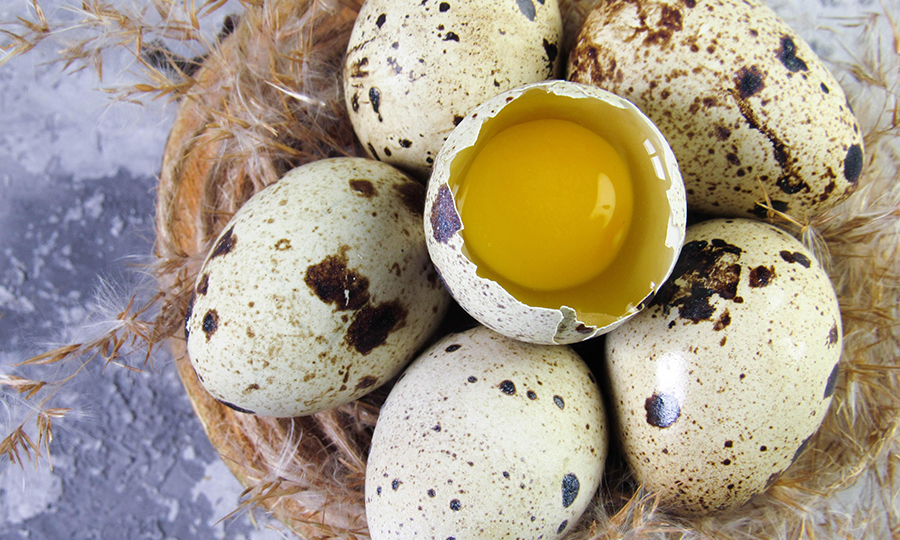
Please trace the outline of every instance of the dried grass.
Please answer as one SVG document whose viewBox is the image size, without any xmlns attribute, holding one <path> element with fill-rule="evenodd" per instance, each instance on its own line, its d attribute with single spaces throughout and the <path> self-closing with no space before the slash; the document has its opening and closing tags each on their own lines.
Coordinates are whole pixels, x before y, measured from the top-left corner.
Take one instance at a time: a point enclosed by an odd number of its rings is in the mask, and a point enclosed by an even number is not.
<svg viewBox="0 0 900 540">
<path fill-rule="evenodd" d="M 194 281 L 210 242 L 244 201 L 290 168 L 309 161 L 337 155 L 360 155 L 344 110 L 339 75 L 342 56 L 360 0 L 241 1 L 246 9 L 239 21 L 228 19 L 218 41 L 205 42 L 200 31 L 200 20 L 222 6 L 223 1 L 150 0 L 146 12 L 124 12 L 100 1 L 84 1 L 78 28 L 88 36 L 62 51 L 61 60 L 76 69 L 90 67 L 102 75 L 104 50 L 123 46 L 134 52 L 144 82 L 113 91 L 118 99 L 177 98 L 182 104 L 165 153 L 158 192 L 156 266 L 159 290 L 148 302 L 127 305 L 114 324 L 98 338 L 51 351 L 26 361 L 27 366 L 75 361 L 80 367 L 97 358 L 114 363 L 124 349 L 143 345 L 148 355 L 165 342 L 176 352 L 178 370 L 203 426 L 226 463 L 246 487 L 237 511 L 263 507 L 305 538 L 366 538 L 363 487 L 367 450 L 386 388 L 353 403 L 306 418 L 283 420 L 239 414 L 212 400 L 199 385 L 186 358 L 181 328 Z M 774 486 L 737 511 L 693 520 L 668 516 L 658 505 L 657 497 L 637 486 L 617 459 L 611 459 L 602 488 L 588 513 L 569 536 L 572 540 L 705 538 L 742 539 L 890 538 L 900 535 L 898 470 L 900 414 L 900 119 L 900 38 L 893 12 L 883 6 L 882 11 L 835 23 L 871 29 L 885 23 L 891 28 L 892 43 L 881 43 L 882 32 L 861 33 L 863 42 L 845 45 L 856 54 L 853 62 L 831 66 L 844 85 L 865 132 L 867 166 L 858 191 L 835 210 L 803 222 L 770 209 L 769 219 L 799 236 L 825 262 L 839 295 L 845 333 L 844 350 L 832 409 L 810 447 Z M 0 455 L 17 464 L 49 454 L 53 423 L 68 411 L 51 407 L 53 393 L 69 380 L 45 381 L 3 375 L 0 384 L 37 404 L 32 419 L 40 435 L 29 438 L 22 424 L 0 443 Z M 48 22 L 35 1 L 33 21 L 18 20 L 18 31 L 0 29 L 7 38 L 0 64 L 62 31 Z M 593 0 L 563 2 L 571 35 Z M 203 53 L 192 57 L 174 54 L 173 42 L 200 45 Z"/>
</svg>

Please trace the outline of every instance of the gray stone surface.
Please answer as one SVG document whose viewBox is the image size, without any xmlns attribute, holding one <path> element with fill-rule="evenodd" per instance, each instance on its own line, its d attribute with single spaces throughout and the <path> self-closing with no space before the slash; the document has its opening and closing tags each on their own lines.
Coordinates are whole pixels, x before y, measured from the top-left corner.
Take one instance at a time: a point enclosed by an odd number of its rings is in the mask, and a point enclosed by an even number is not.
<svg viewBox="0 0 900 540">
<path fill-rule="evenodd" d="M 49 63 L 65 36 L 0 67 L 0 372 L 45 378 L 72 372 L 74 365 L 40 371 L 11 368 L 12 364 L 57 345 L 81 339 L 115 315 L 133 291 L 149 284 L 140 268 L 150 261 L 154 231 L 155 188 L 163 147 L 176 107 L 161 101 L 141 106 L 111 102 L 92 71 L 64 72 L 60 64 Z M 55 424 L 51 472 L 46 461 L 21 469 L 0 458 L 0 539 L 160 539 L 227 538 L 261 540 L 282 537 L 262 515 L 255 527 L 246 513 L 220 522 L 237 507 L 241 488 L 212 448 L 192 410 L 168 352 L 160 348 L 146 368 L 137 354 L 127 362 L 146 371 L 138 373 L 95 360 L 50 405 L 73 408 L 73 414 Z M 27 415 L 25 402 L 5 392 L 0 395 L 0 437 Z M 107 57 L 105 86 L 129 80 L 125 55 Z M 28 12 L 30 2 L 2 2 L 0 22 Z M 72 2 L 46 0 L 40 3 L 53 21 L 73 18 L 59 8 Z"/>
</svg>

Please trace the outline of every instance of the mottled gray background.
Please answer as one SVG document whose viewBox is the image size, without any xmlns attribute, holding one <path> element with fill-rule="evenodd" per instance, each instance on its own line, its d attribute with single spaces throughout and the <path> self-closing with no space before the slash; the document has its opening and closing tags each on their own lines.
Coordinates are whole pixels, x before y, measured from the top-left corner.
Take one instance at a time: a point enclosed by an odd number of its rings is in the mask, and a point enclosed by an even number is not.
<svg viewBox="0 0 900 540">
<path fill-rule="evenodd" d="M 140 280 L 140 267 L 151 259 L 156 178 L 165 141 L 176 107 L 161 100 L 142 106 L 110 102 L 92 71 L 64 72 L 61 65 L 49 62 L 66 35 L 0 68 L 0 373 L 11 373 L 13 363 L 91 332 L 89 324 L 109 317 L 103 306 L 120 304 Z M 220 522 L 237 506 L 241 489 L 212 448 L 193 414 L 168 352 L 160 349 L 153 358 L 152 368 L 140 374 L 95 361 L 53 405 L 75 407 L 76 413 L 56 425 L 52 473 L 45 462 L 23 470 L 0 460 L 0 539 L 162 539 L 221 538 L 267 540 L 285 535 L 261 515 L 257 529 L 246 514 Z M 780 0 L 773 4 L 821 55 L 838 60 L 851 58 L 841 43 L 851 43 L 860 29 L 842 23 L 842 18 L 881 8 L 876 0 Z M 22 400 L 0 393 L 0 437 L 27 413 Z M 105 87 L 129 80 L 127 54 L 106 59 Z M 30 0 L 0 0 L 0 22 L 30 12 Z M 59 7 L 79 3 L 74 0 L 44 0 L 40 3 L 52 20 L 71 20 L 74 16 Z M 218 22 L 214 16 L 205 31 L 214 36 Z M 234 0 L 217 17 L 241 8 Z M 899 12 L 896 0 L 887 0 L 894 14 Z M 118 6 L 135 0 L 111 0 Z"/>
</svg>

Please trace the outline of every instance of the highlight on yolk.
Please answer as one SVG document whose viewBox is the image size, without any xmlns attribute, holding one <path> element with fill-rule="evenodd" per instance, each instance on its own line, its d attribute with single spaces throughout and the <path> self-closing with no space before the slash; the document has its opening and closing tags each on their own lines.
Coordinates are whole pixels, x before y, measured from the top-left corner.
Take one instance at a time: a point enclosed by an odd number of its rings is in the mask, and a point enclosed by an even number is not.
<svg viewBox="0 0 900 540">
<path fill-rule="evenodd" d="M 455 198 L 464 228 L 463 235 L 467 249 L 482 266 L 520 286 L 539 291 L 561 290 L 587 282 L 605 271 L 624 244 L 632 218 L 633 196 L 631 177 L 625 161 L 607 141 L 592 131 L 568 120 L 538 119 L 514 125 L 493 136 L 478 152 L 460 183 Z"/>
</svg>

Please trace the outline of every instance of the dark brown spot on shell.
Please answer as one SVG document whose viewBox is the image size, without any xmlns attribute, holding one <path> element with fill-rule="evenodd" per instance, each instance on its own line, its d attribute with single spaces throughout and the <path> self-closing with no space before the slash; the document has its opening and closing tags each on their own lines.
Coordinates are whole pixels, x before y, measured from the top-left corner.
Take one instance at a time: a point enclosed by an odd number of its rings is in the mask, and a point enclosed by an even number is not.
<svg viewBox="0 0 900 540">
<path fill-rule="evenodd" d="M 349 74 L 351 78 L 364 78 L 368 76 L 369 72 L 364 69 L 368 66 L 369 60 L 366 56 L 360 60 L 356 61 L 351 65 Z M 356 103 L 355 111 L 358 110 L 358 97 L 359 96 L 355 95 Z"/>
<path fill-rule="evenodd" d="M 792 252 L 785 250 L 779 252 L 780 257 L 785 261 L 789 263 L 796 263 L 806 268 L 810 268 L 811 264 L 810 260 L 807 256 L 802 253 L 798 252 Z"/>
<path fill-rule="evenodd" d="M 349 181 L 350 190 L 364 197 L 369 198 L 377 195 L 377 193 L 374 184 L 370 180 L 364 179 L 353 179 Z"/>
<path fill-rule="evenodd" d="M 698 239 L 685 244 L 670 278 L 659 290 L 652 303 L 661 306 L 667 316 L 673 307 L 677 307 L 681 318 L 689 320 L 695 324 L 711 318 L 715 310 L 709 299 L 715 294 L 726 300 L 736 300 L 737 285 L 740 279 L 741 267 L 736 261 L 740 259 L 741 249 L 720 239 L 714 239 L 710 242 Z"/>
<path fill-rule="evenodd" d="M 575 474 L 569 473 L 564 476 L 562 482 L 562 497 L 563 507 L 567 508 L 573 504 L 580 490 L 580 483 Z"/>
<path fill-rule="evenodd" d="M 391 332 L 403 326 L 407 313 L 406 308 L 397 300 L 384 303 L 373 306 L 368 303 L 358 310 L 345 335 L 345 341 L 360 353 L 365 355 L 384 343 Z"/>
<path fill-rule="evenodd" d="M 713 327 L 714 331 L 720 331 L 724 329 L 731 323 L 732 319 L 731 319 L 729 311 L 726 309 L 715 323 Z"/>
<path fill-rule="evenodd" d="M 674 424 L 680 416 L 680 405 L 676 397 L 669 394 L 661 394 L 655 393 L 645 400 L 646 419 L 647 423 L 655 427 L 662 428 L 667 428 Z"/>
<path fill-rule="evenodd" d="M 369 99 L 374 113 L 378 115 L 379 122 L 384 120 L 380 112 L 380 101 L 381 97 L 380 90 L 375 87 L 371 87 L 368 93 Z"/>
<path fill-rule="evenodd" d="M 458 344 L 453 344 L 451 345 L 450 345 L 445 348 L 445 352 L 454 352 L 462 347 Z"/>
<path fill-rule="evenodd" d="M 864 158 L 862 150 L 859 144 L 853 144 L 848 150 L 844 162 L 844 176 L 846 180 L 854 184 L 858 181 L 862 171 Z"/>
<path fill-rule="evenodd" d="M 516 0 L 516 4 L 523 15 L 531 21 L 535 20 L 536 13 L 536 9 L 532 0 Z"/>
<path fill-rule="evenodd" d="M 425 188 L 419 183 L 412 180 L 396 186 L 396 189 L 399 194 L 402 201 L 412 214 L 419 216 L 424 215 L 425 197 Z"/>
<path fill-rule="evenodd" d="M 320 262 L 307 268 L 304 281 L 322 301 L 328 304 L 334 304 L 336 310 L 355 310 L 360 308 L 368 302 L 369 298 L 368 288 L 369 280 L 355 271 L 347 267 L 348 262 L 347 253 L 349 247 L 345 245 L 340 247 L 339 254 L 328 256 Z"/>
<path fill-rule="evenodd" d="M 547 66 L 548 74 L 552 75 L 555 70 L 554 68 L 556 59 L 557 59 L 559 53 L 558 46 L 554 43 L 548 41 L 547 39 L 543 39 L 543 47 L 547 58 L 548 68 Z"/>
<path fill-rule="evenodd" d="M 775 276 L 775 272 L 774 267 L 766 267 L 761 265 L 751 270 L 749 276 L 749 285 L 753 288 L 759 288 L 767 286 Z"/>
<path fill-rule="evenodd" d="M 741 99 L 746 99 L 756 94 L 765 88 L 764 80 L 765 76 L 763 72 L 756 65 L 748 67 L 742 67 L 735 76 L 736 88 Z"/>
<path fill-rule="evenodd" d="M 216 310 L 210 309 L 205 315 L 202 321 L 202 329 L 206 336 L 207 340 L 209 340 L 213 334 L 217 331 L 218 327 L 219 318 Z"/>
<path fill-rule="evenodd" d="M 515 384 L 510 380 L 504 380 L 499 384 L 499 388 L 501 392 L 507 395 L 514 395 L 516 392 Z"/>
<path fill-rule="evenodd" d="M 451 192 L 447 184 L 443 184 L 438 188 L 438 192 L 432 207 L 430 219 L 433 231 L 433 236 L 436 241 L 442 243 L 446 243 L 455 234 L 461 229 L 461 222 L 455 206 Z"/>
<path fill-rule="evenodd" d="M 738 90 L 730 90 L 737 103 L 738 109 L 751 128 L 758 131 L 769 140 L 773 149 L 773 157 L 784 172 L 774 183 L 784 192 L 789 195 L 810 190 L 809 186 L 802 178 L 794 167 L 793 162 L 790 158 L 789 147 L 781 140 L 780 136 L 760 119 L 746 100 L 748 96 L 742 90 L 740 81 L 745 82 L 747 86 L 744 90 L 748 91 L 754 87 L 754 73 L 747 71 L 744 78 L 740 79 L 742 71 L 739 75 Z M 767 210 L 756 208 L 750 211 L 765 218 Z M 775 209 L 781 211 L 787 210 L 787 204 L 783 210 L 775 208 L 775 200 L 771 203 Z M 760 180 L 764 182 L 768 179 L 761 175 Z M 759 86 L 756 91 L 760 90 L 763 86 Z"/>
<path fill-rule="evenodd" d="M 255 383 L 248 385 L 244 392 L 246 393 L 249 392 L 255 391 L 260 389 L 259 385 Z"/>
<path fill-rule="evenodd" d="M 368 388 L 374 386 L 378 381 L 377 377 L 369 375 L 366 375 L 360 379 L 355 388 L 358 390 Z"/>
<path fill-rule="evenodd" d="M 275 245 L 275 249 L 278 251 L 283 251 L 290 250 L 292 247 L 291 243 L 289 239 L 280 239 Z"/>
<path fill-rule="evenodd" d="M 210 259 L 226 255 L 232 251 L 236 244 L 237 238 L 234 234 L 234 226 L 232 226 L 219 238 L 211 254 Z"/>
<path fill-rule="evenodd" d="M 796 48 L 795 44 L 791 38 L 787 36 L 783 36 L 780 43 L 781 47 L 776 52 L 778 58 L 785 67 L 791 72 L 806 71 L 808 70 L 807 64 L 801 59 L 796 56 Z"/>
<path fill-rule="evenodd" d="M 376 26 L 380 29 L 386 21 L 386 15 L 387 14 L 383 13 L 377 17 L 376 22 Z"/>
<path fill-rule="evenodd" d="M 564 410 L 565 404 L 563 398 L 557 395 L 553 395 L 553 400 L 556 406 L 562 410 Z"/>
<path fill-rule="evenodd" d="M 196 289 L 196 293 L 200 295 L 206 295 L 208 291 L 209 281 L 209 273 L 204 273 L 200 278 L 197 284 Z"/>
</svg>

